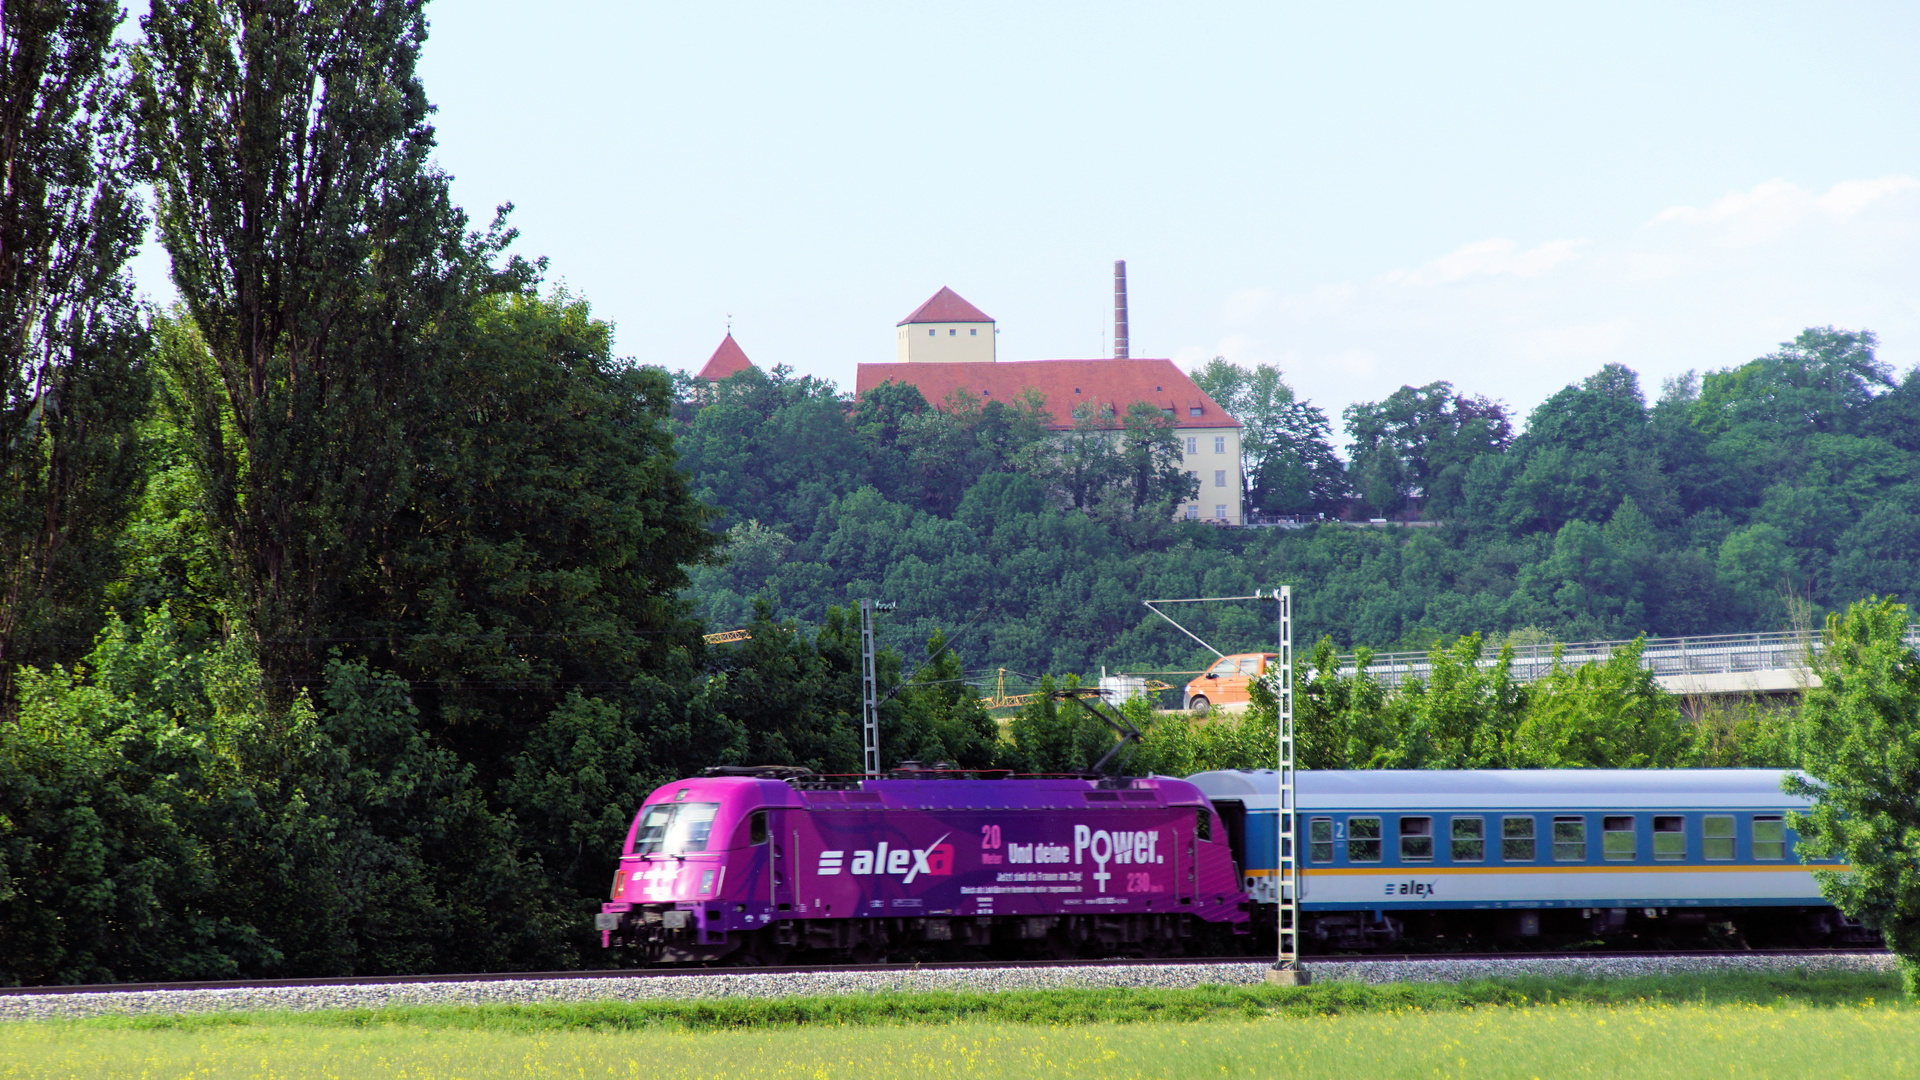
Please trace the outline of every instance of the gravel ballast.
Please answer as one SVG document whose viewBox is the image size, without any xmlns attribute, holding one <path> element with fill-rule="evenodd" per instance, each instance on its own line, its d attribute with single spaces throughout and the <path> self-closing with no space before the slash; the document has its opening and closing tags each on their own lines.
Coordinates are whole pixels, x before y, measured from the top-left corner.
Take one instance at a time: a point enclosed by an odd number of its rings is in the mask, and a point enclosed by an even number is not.
<svg viewBox="0 0 1920 1080">
<path fill-rule="evenodd" d="M 507 980 L 104 992 L 46 995 L 0 994 L 0 1020 L 30 1020 L 114 1015 L 154 1015 L 243 1011 L 353 1009 L 411 1006 L 752 998 L 883 993 L 965 992 L 972 993 L 1070 988 L 1190 988 L 1205 985 L 1253 985 L 1264 981 L 1267 962 L 1234 961 L 1190 964 L 1139 964 L 1091 967 L 808 972 L 771 974 L 647 975 L 535 980 Z M 1462 980 L 1524 976 L 1612 978 L 1685 973 L 1891 972 L 1895 967 L 1889 954 L 1834 953 L 1781 956 L 1726 954 L 1699 956 L 1595 957 L 1378 961 L 1307 961 L 1314 980 L 1377 983 Z"/>
</svg>

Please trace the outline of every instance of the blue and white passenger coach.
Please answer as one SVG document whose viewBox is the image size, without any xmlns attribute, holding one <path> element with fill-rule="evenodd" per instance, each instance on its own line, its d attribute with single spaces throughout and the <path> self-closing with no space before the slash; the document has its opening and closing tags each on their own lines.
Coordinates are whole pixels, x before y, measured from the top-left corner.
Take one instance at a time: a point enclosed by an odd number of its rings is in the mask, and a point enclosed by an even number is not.
<svg viewBox="0 0 1920 1080">
<path fill-rule="evenodd" d="M 1780 770 L 1670 770 L 1298 771 L 1302 944 L 1345 949 L 1374 947 L 1403 936 L 1525 937 L 1553 933 L 1679 938 L 1704 933 L 1711 924 L 1730 923 L 1752 943 L 1820 943 L 1865 936 L 1824 900 L 1807 866 L 1798 858 L 1787 814 L 1808 804 L 1782 792 Z M 1271 913 L 1277 866 L 1277 773 L 1265 770 L 1203 772 L 1188 778 L 1212 800 L 1227 829 L 1250 901 Z"/>
</svg>

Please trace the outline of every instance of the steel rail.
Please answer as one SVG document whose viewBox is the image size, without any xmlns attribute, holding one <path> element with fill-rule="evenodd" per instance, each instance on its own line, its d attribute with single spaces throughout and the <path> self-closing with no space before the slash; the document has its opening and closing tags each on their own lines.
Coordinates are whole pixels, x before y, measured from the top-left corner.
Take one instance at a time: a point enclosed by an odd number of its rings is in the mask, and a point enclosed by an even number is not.
<svg viewBox="0 0 1920 1080">
<path fill-rule="evenodd" d="M 248 990 L 312 987 L 671 977 L 694 978 L 719 976 L 969 970 L 1125 967 L 1148 965 L 1182 966 L 1243 963 L 1272 964 L 1271 954 L 1251 956 L 1186 957 L 1008 961 L 946 961 L 855 965 L 847 964 L 750 967 L 659 967 L 536 972 L 473 973 L 309 978 L 272 980 L 221 980 L 0 987 L 0 998 L 10 997 L 225 989 Z M 1302 956 L 1304 964 L 1563 959 L 1567 960 L 1777 956 L 1886 955 L 1889 950 L 1868 948 L 1813 948 L 1805 949 L 1603 951 L 1599 952 L 1332 954 Z"/>
</svg>

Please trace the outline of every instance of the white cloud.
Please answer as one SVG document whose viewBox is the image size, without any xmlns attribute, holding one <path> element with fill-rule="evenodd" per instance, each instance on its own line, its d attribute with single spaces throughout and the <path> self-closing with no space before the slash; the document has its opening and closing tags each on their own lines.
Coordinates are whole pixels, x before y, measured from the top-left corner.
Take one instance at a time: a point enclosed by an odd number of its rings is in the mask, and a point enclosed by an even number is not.
<svg viewBox="0 0 1920 1080">
<path fill-rule="evenodd" d="M 1901 369 L 1920 361 L 1920 178 L 1899 175 L 1837 183 L 1823 192 L 1775 179 L 1727 194 L 1703 207 L 1673 206 L 1620 235 L 1524 243 L 1504 238 L 1475 241 L 1407 269 L 1290 292 L 1250 285 L 1215 304 L 1211 325 L 1192 325 L 1194 346 L 1177 354 L 1279 364 L 1297 389 L 1335 416 L 1349 402 L 1380 399 L 1401 385 L 1447 379 L 1466 391 L 1505 399 L 1523 415 L 1552 392 L 1614 361 L 1639 371 L 1647 394 L 1656 394 L 1661 379 L 1685 370 L 1731 367 L 1766 352 L 1810 324 L 1872 329 L 1881 336 L 1881 357 Z"/>
<path fill-rule="evenodd" d="M 1910 176 L 1899 175 L 1864 181 L 1849 181 L 1840 183 L 1818 198 L 1817 203 L 1823 211 L 1838 217 L 1849 218 L 1883 197 L 1920 188 L 1920 180 Z"/>
<path fill-rule="evenodd" d="M 1867 180 L 1842 181 L 1820 195 L 1778 178 L 1746 190 L 1732 192 L 1704 208 L 1676 206 L 1663 210 L 1652 219 L 1651 225 L 1675 224 L 1716 227 L 1715 242 L 1721 246 L 1747 246 L 1766 243 L 1795 228 L 1810 224 L 1817 227 L 1824 221 L 1846 222 L 1884 199 L 1920 188 L 1920 179 L 1902 174 Z"/>
<path fill-rule="evenodd" d="M 1468 244 L 1413 271 L 1395 270 L 1386 275 L 1386 280 L 1421 285 L 1450 283 L 1474 277 L 1506 275 L 1528 278 L 1537 276 L 1575 258 L 1586 241 L 1565 239 L 1550 241 L 1523 252 L 1513 240 L 1494 238 Z"/>
</svg>

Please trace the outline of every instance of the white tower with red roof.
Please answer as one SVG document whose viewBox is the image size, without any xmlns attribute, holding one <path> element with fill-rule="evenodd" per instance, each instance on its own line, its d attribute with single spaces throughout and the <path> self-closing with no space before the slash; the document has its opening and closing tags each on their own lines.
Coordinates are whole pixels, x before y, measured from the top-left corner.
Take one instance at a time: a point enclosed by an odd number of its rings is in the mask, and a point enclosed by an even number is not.
<svg viewBox="0 0 1920 1080">
<path fill-rule="evenodd" d="M 949 288 L 944 287 L 897 325 L 897 361 L 901 363 L 949 363 L 993 362 L 996 358 L 994 320 Z"/>
</svg>

